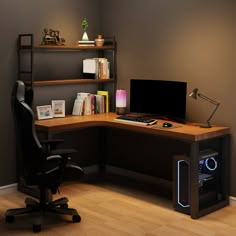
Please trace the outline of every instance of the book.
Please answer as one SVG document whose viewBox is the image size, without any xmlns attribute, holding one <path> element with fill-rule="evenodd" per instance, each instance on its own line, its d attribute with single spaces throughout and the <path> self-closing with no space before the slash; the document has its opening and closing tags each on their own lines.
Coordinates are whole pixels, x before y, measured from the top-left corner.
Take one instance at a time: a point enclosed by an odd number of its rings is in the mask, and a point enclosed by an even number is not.
<svg viewBox="0 0 236 236">
<path fill-rule="evenodd" d="M 105 99 L 104 98 L 105 96 L 99 94 L 95 94 L 96 99 L 94 100 L 96 100 L 95 111 L 96 114 L 100 113 L 104 113 L 105 112 L 104 103 Z"/>
<path fill-rule="evenodd" d="M 81 116 L 83 112 L 84 103 L 84 99 L 82 98 L 76 98 L 74 102 L 73 111 L 72 110 L 72 115 L 76 115 Z"/>
<path fill-rule="evenodd" d="M 92 47 L 96 45 L 92 44 L 78 44 L 78 46 L 85 46 L 90 47 L 91 46 Z"/>
<path fill-rule="evenodd" d="M 95 78 L 98 79 L 109 79 L 110 77 L 110 63 L 107 58 L 93 58 L 96 62 L 96 69 Z"/>
<path fill-rule="evenodd" d="M 108 62 L 107 58 L 98 58 L 99 68 L 99 79 L 107 79 L 109 78 L 108 71 Z"/>
<path fill-rule="evenodd" d="M 95 41 L 91 40 L 82 40 L 78 41 L 78 46 L 95 46 Z"/>
<path fill-rule="evenodd" d="M 96 42 L 93 40 L 82 40 L 78 41 L 78 44 L 93 44 Z"/>
<path fill-rule="evenodd" d="M 91 114 L 95 114 L 96 102 L 96 98 L 94 94 L 90 94 L 91 102 Z"/>
<path fill-rule="evenodd" d="M 82 99 L 84 101 L 84 105 L 83 107 L 84 109 L 82 111 L 82 115 L 91 115 L 91 98 L 90 93 L 80 92 L 78 93 L 77 94 L 77 99 Z"/>
<path fill-rule="evenodd" d="M 97 93 L 99 95 L 101 95 L 105 97 L 105 102 L 104 100 L 105 104 L 105 112 L 109 112 L 109 92 L 107 91 L 98 90 Z"/>
</svg>

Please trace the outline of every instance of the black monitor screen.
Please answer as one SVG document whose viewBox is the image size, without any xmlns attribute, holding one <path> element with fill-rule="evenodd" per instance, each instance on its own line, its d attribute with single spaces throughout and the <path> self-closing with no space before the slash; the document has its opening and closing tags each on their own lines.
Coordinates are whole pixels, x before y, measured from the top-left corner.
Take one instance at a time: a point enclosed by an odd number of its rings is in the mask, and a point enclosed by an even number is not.
<svg viewBox="0 0 236 236">
<path fill-rule="evenodd" d="M 176 81 L 154 80 L 144 80 L 130 79 L 130 112 L 135 113 L 142 113 L 165 117 L 176 120 L 185 120 L 186 110 L 186 101 L 187 83 L 185 82 Z"/>
</svg>

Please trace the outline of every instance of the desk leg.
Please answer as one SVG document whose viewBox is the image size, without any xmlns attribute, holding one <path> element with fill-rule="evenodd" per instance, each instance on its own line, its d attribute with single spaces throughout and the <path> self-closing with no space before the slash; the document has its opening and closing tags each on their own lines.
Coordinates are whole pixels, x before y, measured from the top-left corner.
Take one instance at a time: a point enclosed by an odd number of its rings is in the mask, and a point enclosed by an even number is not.
<svg viewBox="0 0 236 236">
<path fill-rule="evenodd" d="M 199 201 L 204 196 L 199 193 L 199 183 L 198 178 L 199 164 L 199 160 L 200 142 L 193 142 L 190 147 L 190 212 L 191 218 L 196 219 L 202 216 L 217 210 L 229 204 L 229 199 L 228 194 L 229 188 L 228 179 L 229 181 L 228 171 L 230 139 L 229 135 L 224 135 L 211 140 L 212 141 L 216 141 L 218 144 L 218 149 L 219 155 L 216 156 L 220 159 L 218 168 L 220 172 L 216 175 L 215 180 L 214 186 L 215 190 L 213 192 L 214 195 L 210 197 L 208 204 Z M 212 191 L 209 191 L 208 195 L 210 195 Z"/>
<path fill-rule="evenodd" d="M 190 212 L 191 218 L 195 219 L 199 217 L 199 199 L 198 182 L 198 178 L 199 152 L 199 143 L 195 142 L 191 144 L 190 151 L 190 204 Z"/>
<path fill-rule="evenodd" d="M 229 182 L 230 178 L 229 177 L 229 164 L 230 158 L 229 160 L 230 154 L 230 136 L 228 135 L 224 135 L 226 136 L 222 137 L 222 157 L 223 161 L 222 162 L 222 167 L 223 185 L 222 183 L 223 192 L 226 198 L 227 206 L 229 203 Z"/>
</svg>

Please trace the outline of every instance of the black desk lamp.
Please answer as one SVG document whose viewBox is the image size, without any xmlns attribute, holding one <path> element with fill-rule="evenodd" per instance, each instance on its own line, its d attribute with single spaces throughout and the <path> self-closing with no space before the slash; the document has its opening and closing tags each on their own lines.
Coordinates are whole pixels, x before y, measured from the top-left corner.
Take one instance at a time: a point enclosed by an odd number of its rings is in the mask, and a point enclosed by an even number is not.
<svg viewBox="0 0 236 236">
<path fill-rule="evenodd" d="M 207 97 L 206 96 L 199 93 L 198 92 L 198 88 L 196 88 L 188 95 L 191 97 L 195 99 L 197 99 L 197 97 L 199 97 L 215 105 L 215 107 L 212 113 L 208 119 L 206 123 L 206 124 L 200 126 L 200 127 L 205 128 L 210 128 L 212 127 L 210 123 L 210 121 L 218 108 L 220 104 L 220 103 L 217 102 Z"/>
</svg>

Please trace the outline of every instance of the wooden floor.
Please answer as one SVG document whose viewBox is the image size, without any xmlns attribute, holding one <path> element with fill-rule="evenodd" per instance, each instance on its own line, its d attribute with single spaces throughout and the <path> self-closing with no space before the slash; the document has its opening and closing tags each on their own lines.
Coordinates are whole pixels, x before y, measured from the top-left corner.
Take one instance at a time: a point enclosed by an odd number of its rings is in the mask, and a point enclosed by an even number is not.
<svg viewBox="0 0 236 236">
<path fill-rule="evenodd" d="M 117 179 L 107 178 L 106 180 L 102 179 L 85 181 L 78 183 L 69 183 L 63 184 L 60 189 L 61 195 L 55 195 L 55 199 L 66 195 L 70 200 L 69 205 L 77 209 L 83 220 L 79 223 L 70 223 L 71 218 L 67 216 L 46 215 L 40 235 L 77 236 L 176 236 L 184 236 L 188 235 L 207 236 L 232 236 L 236 235 L 236 207 L 232 206 L 226 207 L 197 220 L 192 220 L 189 216 L 174 211 L 168 194 L 164 197 L 160 196 L 159 192 L 154 187 L 143 183 L 139 184 L 126 180 L 121 181 Z M 19 192 L 9 194 L 0 196 L 0 235 L 7 235 L 11 236 L 18 235 L 35 235 L 31 230 L 32 224 L 34 217 L 25 215 L 16 218 L 15 223 L 5 223 L 4 215 L 5 209 L 23 206 L 23 202 L 26 195 Z"/>
</svg>

